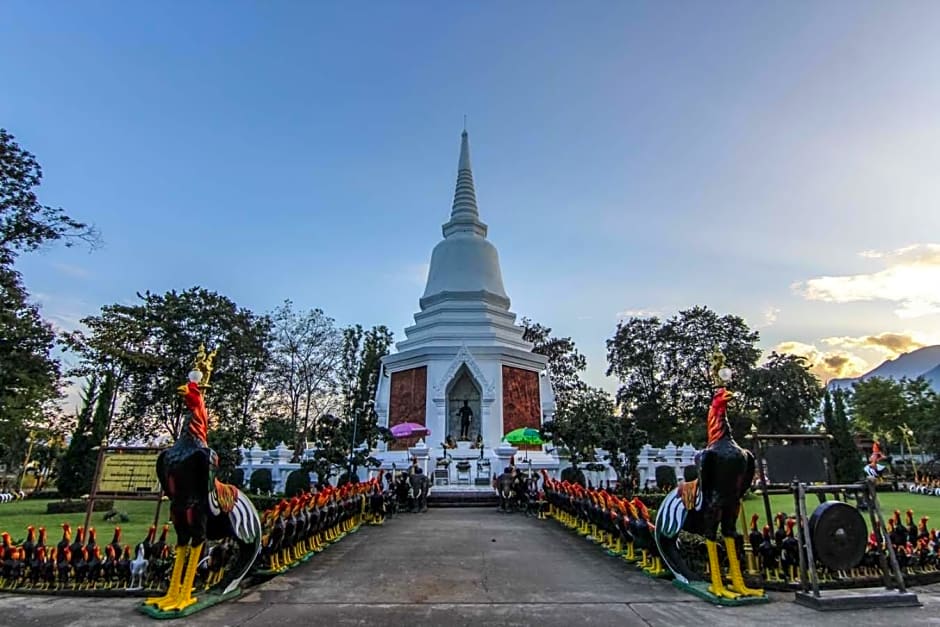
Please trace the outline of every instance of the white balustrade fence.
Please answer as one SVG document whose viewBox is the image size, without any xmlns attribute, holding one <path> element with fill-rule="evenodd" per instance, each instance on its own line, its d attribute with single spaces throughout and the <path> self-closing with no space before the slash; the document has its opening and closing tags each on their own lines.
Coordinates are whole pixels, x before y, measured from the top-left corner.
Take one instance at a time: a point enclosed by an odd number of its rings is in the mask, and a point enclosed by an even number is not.
<svg viewBox="0 0 940 627">
<path fill-rule="evenodd" d="M 241 449 L 242 463 L 238 466 L 244 471 L 244 485 L 249 487 L 252 474 L 261 469 L 268 469 L 271 473 L 273 492 L 280 493 L 284 491 L 288 475 L 295 470 L 300 469 L 301 463 L 291 461 L 294 453 L 282 441 L 275 449 L 264 450 L 257 446 L 250 449 Z M 638 459 L 639 488 L 656 487 L 656 468 L 663 466 L 672 467 L 678 480 L 682 480 L 685 468 L 695 464 L 696 449 L 688 444 L 677 446 L 671 442 L 664 447 L 656 448 L 646 444 L 641 450 Z M 562 470 L 570 466 L 565 456 L 553 454 L 540 456 L 534 466 L 539 469 L 544 468 L 557 478 Z M 585 471 L 586 478 L 594 485 L 604 485 L 607 481 L 616 482 L 616 472 L 604 462 L 604 471 L 594 472 Z M 510 456 L 515 452 L 515 462 L 522 468 L 526 467 L 524 457 L 514 450 L 503 459 L 499 454 L 499 450 L 491 452 L 495 460 L 494 472 L 498 473 L 503 466 L 509 463 Z M 369 469 L 359 468 L 358 473 L 361 479 L 366 479 Z M 303 455 L 306 460 L 313 457 L 314 449 L 308 448 Z M 605 451 L 597 449 L 597 460 L 603 460 L 606 455 Z M 316 480 L 315 473 L 311 473 L 311 480 Z M 413 457 L 416 452 L 409 452 Z"/>
</svg>

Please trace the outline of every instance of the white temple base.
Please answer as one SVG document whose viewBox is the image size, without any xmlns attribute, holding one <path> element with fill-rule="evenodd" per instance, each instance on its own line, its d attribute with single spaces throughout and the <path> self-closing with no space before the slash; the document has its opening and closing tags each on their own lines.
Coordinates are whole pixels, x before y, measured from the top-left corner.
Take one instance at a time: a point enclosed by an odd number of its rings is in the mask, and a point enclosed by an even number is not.
<svg viewBox="0 0 940 627">
<path fill-rule="evenodd" d="M 446 456 L 451 462 L 445 466 L 438 466 L 437 461 L 445 455 L 445 450 L 439 447 L 426 449 L 427 457 L 418 457 L 418 462 L 431 479 L 434 489 L 446 488 L 458 491 L 470 488 L 491 489 L 494 476 L 499 476 L 511 462 L 519 469 L 526 472 L 546 469 L 554 476 L 561 466 L 561 462 L 557 456 L 542 451 L 518 451 L 514 447 L 484 448 L 481 455 L 480 449 L 463 448 L 447 449 Z M 380 460 L 383 473 L 390 470 L 405 471 L 411 466 L 411 458 L 408 452 L 402 451 L 373 451 L 373 456 Z M 469 473 L 459 471 L 457 467 L 462 463 L 469 463 Z"/>
</svg>

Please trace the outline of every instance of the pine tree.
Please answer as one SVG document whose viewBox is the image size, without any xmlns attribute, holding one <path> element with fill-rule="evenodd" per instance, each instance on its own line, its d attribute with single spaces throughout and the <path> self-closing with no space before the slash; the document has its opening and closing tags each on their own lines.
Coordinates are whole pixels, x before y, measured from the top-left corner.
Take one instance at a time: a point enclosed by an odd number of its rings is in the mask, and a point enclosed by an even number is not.
<svg viewBox="0 0 940 627">
<path fill-rule="evenodd" d="M 93 442 L 100 443 L 105 440 L 109 432 L 111 419 L 113 412 L 116 399 L 116 382 L 113 373 L 109 372 L 105 374 L 105 376 L 100 388 L 95 406 L 95 411 L 91 422 L 90 429 L 91 437 Z"/>
<path fill-rule="evenodd" d="M 68 499 L 77 498 L 90 492 L 92 474 L 94 473 L 96 457 L 91 449 L 96 445 L 92 433 L 93 416 L 100 397 L 98 376 L 92 375 L 87 380 L 81 397 L 82 403 L 77 415 L 77 423 L 66 452 L 60 460 L 57 475 L 57 489 L 61 497 Z"/>
<path fill-rule="evenodd" d="M 97 463 L 98 456 L 95 447 L 103 445 L 107 437 L 114 405 L 116 382 L 113 374 L 107 373 L 102 382 L 97 375 L 89 376 L 82 397 L 82 404 L 78 414 L 76 427 L 69 445 L 59 464 L 57 486 L 60 496 L 67 499 L 77 498 L 90 493 Z"/>
<path fill-rule="evenodd" d="M 828 389 L 824 398 L 823 414 L 827 430 L 832 435 L 831 450 L 834 461 L 836 480 L 841 483 L 853 482 L 859 479 L 863 462 L 854 441 L 845 409 L 845 394 L 841 389 L 835 389 L 830 396 Z"/>
</svg>

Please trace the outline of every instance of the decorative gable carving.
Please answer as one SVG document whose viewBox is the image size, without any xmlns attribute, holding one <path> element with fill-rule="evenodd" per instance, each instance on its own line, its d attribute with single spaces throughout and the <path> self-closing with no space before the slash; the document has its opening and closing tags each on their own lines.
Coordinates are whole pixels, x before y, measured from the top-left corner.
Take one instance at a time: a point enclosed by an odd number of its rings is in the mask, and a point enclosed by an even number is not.
<svg viewBox="0 0 940 627">
<path fill-rule="evenodd" d="M 441 401 L 445 400 L 447 387 L 454 378 L 462 365 L 466 365 L 471 374 L 482 390 L 482 402 L 486 403 L 494 401 L 496 396 L 494 383 L 487 380 L 482 370 L 470 352 L 466 344 L 462 344 L 453 360 L 442 377 L 434 386 L 434 401 Z"/>
</svg>

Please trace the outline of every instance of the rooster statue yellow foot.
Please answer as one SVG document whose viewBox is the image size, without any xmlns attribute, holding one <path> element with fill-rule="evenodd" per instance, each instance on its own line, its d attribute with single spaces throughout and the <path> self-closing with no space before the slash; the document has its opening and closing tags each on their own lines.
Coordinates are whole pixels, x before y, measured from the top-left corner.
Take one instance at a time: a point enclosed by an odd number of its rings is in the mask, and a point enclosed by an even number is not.
<svg viewBox="0 0 940 627">
<path fill-rule="evenodd" d="M 765 592 L 761 589 L 756 589 L 748 588 L 745 584 L 741 570 L 740 562 L 738 558 L 735 539 L 730 537 L 724 537 L 725 545 L 729 563 L 729 573 L 732 583 L 731 590 L 743 596 L 756 597 L 763 597 Z"/>
</svg>

